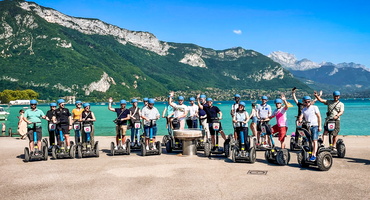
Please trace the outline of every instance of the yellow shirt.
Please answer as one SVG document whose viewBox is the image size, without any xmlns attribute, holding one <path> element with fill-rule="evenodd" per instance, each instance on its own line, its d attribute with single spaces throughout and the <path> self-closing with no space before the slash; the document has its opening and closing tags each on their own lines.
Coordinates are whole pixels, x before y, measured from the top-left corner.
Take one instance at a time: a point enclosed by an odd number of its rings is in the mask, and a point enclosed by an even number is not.
<svg viewBox="0 0 370 200">
<path fill-rule="evenodd" d="M 77 108 L 76 108 L 72 110 L 72 116 L 73 120 L 79 120 L 81 117 L 84 110 L 83 108 L 82 110 L 82 108 L 78 110 Z"/>
</svg>

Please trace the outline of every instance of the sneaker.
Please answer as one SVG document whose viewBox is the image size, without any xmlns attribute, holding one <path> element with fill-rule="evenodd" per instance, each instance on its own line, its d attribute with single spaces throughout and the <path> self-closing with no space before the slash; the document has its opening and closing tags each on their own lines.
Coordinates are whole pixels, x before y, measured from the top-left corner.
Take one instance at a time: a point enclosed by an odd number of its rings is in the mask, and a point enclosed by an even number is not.
<svg viewBox="0 0 370 200">
<path fill-rule="evenodd" d="M 114 150 L 118 150 L 118 146 L 116 146 L 115 145 Z"/>
<path fill-rule="evenodd" d="M 153 146 L 153 150 L 156 150 L 156 146 L 154 144 Z"/>
<path fill-rule="evenodd" d="M 149 146 L 146 146 L 146 150 L 149 150 Z"/>
<path fill-rule="evenodd" d="M 135 142 L 131 142 L 131 146 L 134 146 L 135 144 Z"/>
<path fill-rule="evenodd" d="M 216 149 L 215 145 L 211 150 L 211 151 L 215 151 Z"/>
<path fill-rule="evenodd" d="M 126 149 L 126 145 L 122 145 L 122 149 L 125 150 Z"/>
<path fill-rule="evenodd" d="M 315 161 L 316 160 L 316 156 L 311 156 L 310 161 Z"/>
</svg>

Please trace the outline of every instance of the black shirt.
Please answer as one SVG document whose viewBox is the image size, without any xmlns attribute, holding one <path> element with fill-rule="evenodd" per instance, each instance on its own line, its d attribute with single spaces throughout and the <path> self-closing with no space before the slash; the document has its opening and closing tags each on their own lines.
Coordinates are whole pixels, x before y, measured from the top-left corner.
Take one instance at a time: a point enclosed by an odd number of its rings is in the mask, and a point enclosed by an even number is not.
<svg viewBox="0 0 370 200">
<path fill-rule="evenodd" d="M 56 110 L 50 110 L 48 111 L 47 111 L 46 115 L 49 120 L 49 122 L 51 122 L 53 117 L 56 116 Z"/>
<path fill-rule="evenodd" d="M 208 107 L 210 106 L 204 106 L 203 108 L 204 110 L 207 114 L 207 123 L 212 123 L 212 118 L 218 118 L 218 114 L 220 111 L 220 109 L 216 106 Z"/>
<path fill-rule="evenodd" d="M 60 124 L 69 124 L 69 117 L 71 116 L 71 112 L 70 114 L 69 109 L 65 108 L 58 108 L 56 111 L 56 118 L 58 122 L 59 120 Z"/>
</svg>

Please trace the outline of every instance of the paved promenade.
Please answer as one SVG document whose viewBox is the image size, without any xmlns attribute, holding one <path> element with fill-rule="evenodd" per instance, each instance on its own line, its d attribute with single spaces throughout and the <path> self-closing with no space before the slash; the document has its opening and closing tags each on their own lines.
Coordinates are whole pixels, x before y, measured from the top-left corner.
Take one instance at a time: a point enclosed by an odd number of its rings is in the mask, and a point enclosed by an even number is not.
<svg viewBox="0 0 370 200">
<path fill-rule="evenodd" d="M 335 158 L 332 168 L 326 172 L 322 172 L 313 167 L 300 169 L 297 162 L 296 152 L 291 152 L 291 160 L 289 166 L 280 166 L 267 163 L 264 158 L 264 152 L 257 151 L 257 162 L 253 164 L 243 163 L 234 163 L 224 157 L 217 157 L 207 158 L 199 151 L 198 156 L 186 157 L 178 153 L 167 154 L 164 147 L 162 155 L 142 157 L 139 151 L 130 155 L 114 156 L 109 155 L 109 146 L 114 137 L 96 137 L 101 149 L 99 158 L 65 159 L 42 161 L 23 163 L 23 148 L 28 145 L 28 141 L 4 137 L 0 138 L 0 189 L 1 199 L 119 199 L 252 199 L 370 199 L 370 137 L 362 136 L 348 136 L 343 138 L 347 148 L 347 153 L 345 159 Z M 267 170 L 267 175 L 249 175 L 248 170 Z"/>
</svg>

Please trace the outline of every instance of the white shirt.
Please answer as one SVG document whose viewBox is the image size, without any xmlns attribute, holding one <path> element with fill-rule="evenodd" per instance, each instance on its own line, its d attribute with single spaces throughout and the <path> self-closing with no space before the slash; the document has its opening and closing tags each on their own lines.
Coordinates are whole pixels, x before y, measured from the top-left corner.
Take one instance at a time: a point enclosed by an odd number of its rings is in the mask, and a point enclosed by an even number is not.
<svg viewBox="0 0 370 200">
<path fill-rule="evenodd" d="M 151 120 L 155 120 L 159 118 L 160 115 L 158 110 L 156 110 L 158 109 L 154 107 L 151 109 L 148 108 L 150 107 L 144 107 L 142 110 L 142 116 Z M 144 120 L 144 125 L 149 126 L 150 126 L 150 121 Z"/>
<path fill-rule="evenodd" d="M 177 118 L 179 119 L 177 120 L 181 120 L 186 118 L 185 117 L 179 118 L 178 117 L 184 115 L 186 110 L 188 110 L 188 106 L 184 105 L 185 104 L 179 105 L 175 104 L 177 103 L 172 103 L 172 105 L 177 105 L 172 107 L 174 107 L 174 117 Z"/>
<path fill-rule="evenodd" d="M 257 111 L 259 115 L 260 118 L 265 119 L 269 117 L 269 113 L 271 113 L 271 109 L 270 105 L 266 104 L 265 105 L 259 104 L 257 106 Z"/>
<path fill-rule="evenodd" d="M 198 119 L 197 118 L 196 114 L 198 111 L 199 107 L 197 105 L 193 104 L 192 106 L 188 106 L 189 113 L 189 117 L 190 115 L 192 120 Z"/>
<path fill-rule="evenodd" d="M 311 106 L 303 108 L 302 111 L 302 113 L 304 117 L 307 122 L 310 122 L 310 126 L 318 126 L 318 118 L 316 114 L 317 113 L 319 113 L 319 110 L 317 106 L 313 105 L 311 105 Z"/>
</svg>

